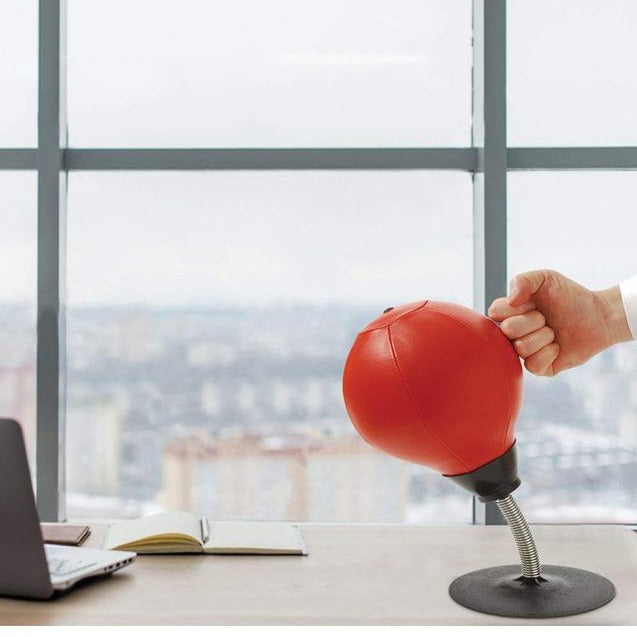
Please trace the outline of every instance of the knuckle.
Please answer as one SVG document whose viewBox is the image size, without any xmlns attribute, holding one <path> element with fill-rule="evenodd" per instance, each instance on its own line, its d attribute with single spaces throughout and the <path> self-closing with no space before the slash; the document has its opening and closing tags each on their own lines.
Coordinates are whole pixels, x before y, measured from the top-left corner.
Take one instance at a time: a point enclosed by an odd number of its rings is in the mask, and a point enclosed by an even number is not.
<svg viewBox="0 0 637 637">
<path fill-rule="evenodd" d="M 514 329 L 515 324 L 510 318 L 503 321 L 500 326 L 505 335 L 509 338 L 514 338 L 515 334 Z"/>
<path fill-rule="evenodd" d="M 508 318 L 512 312 L 512 308 L 508 303 L 507 299 L 500 299 L 493 305 L 498 315 L 504 318 Z"/>
<path fill-rule="evenodd" d="M 545 326 L 546 324 L 546 318 L 543 313 L 537 310 L 535 310 L 529 314 L 532 316 L 532 317 L 535 324 L 537 325 L 538 329 Z"/>
<path fill-rule="evenodd" d="M 543 366 L 539 364 L 537 360 L 531 359 L 527 359 L 525 362 L 525 367 L 528 371 L 537 376 L 546 376 L 550 375 L 546 369 L 550 369 L 550 365 L 548 368 Z"/>
<path fill-rule="evenodd" d="M 491 305 L 488 309 L 488 315 L 492 318 L 496 319 L 502 315 L 501 304 L 500 305 L 496 299 Z"/>
<path fill-rule="evenodd" d="M 530 372 L 534 374 L 539 375 L 539 367 L 538 367 L 536 362 L 530 359 L 525 361 L 524 365 L 526 369 Z"/>
<path fill-rule="evenodd" d="M 524 340 L 525 339 L 516 339 L 513 344 L 516 351 L 520 357 L 525 358 L 528 356 L 528 348 Z"/>
<path fill-rule="evenodd" d="M 555 334 L 554 329 L 547 325 L 546 324 L 543 328 L 548 338 L 550 339 L 549 342 L 553 342 L 555 339 Z"/>
</svg>

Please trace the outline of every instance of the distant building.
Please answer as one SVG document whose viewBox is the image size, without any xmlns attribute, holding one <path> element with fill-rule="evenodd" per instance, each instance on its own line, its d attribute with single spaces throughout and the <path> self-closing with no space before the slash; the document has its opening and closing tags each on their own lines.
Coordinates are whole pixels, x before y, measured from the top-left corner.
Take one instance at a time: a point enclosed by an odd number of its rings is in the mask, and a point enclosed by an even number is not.
<svg viewBox="0 0 637 637">
<path fill-rule="evenodd" d="M 637 492 L 637 451 L 623 445 L 616 435 L 587 430 L 581 431 L 571 426 L 548 421 L 538 423 L 534 430 L 520 433 L 518 440 L 519 471 L 525 493 L 523 500 L 526 514 L 532 522 L 550 522 L 555 519 L 557 509 L 561 519 L 582 519 L 581 511 L 586 510 L 587 519 L 592 522 L 622 521 L 617 512 L 625 516 L 625 509 L 632 509 L 634 515 Z"/>
<path fill-rule="evenodd" d="M 173 439 L 165 445 L 162 503 L 167 509 L 187 510 L 208 515 L 215 519 L 274 519 L 370 522 L 380 520 L 403 521 L 406 515 L 409 477 L 407 464 L 376 452 L 354 435 L 323 439 L 291 436 L 280 437 L 239 434 L 231 437 L 214 437 L 200 430 Z"/>
<path fill-rule="evenodd" d="M 274 306 L 267 308 L 209 309 L 95 308 L 70 313 L 67 448 L 69 501 L 91 516 L 103 506 L 106 517 L 119 505 L 132 515 L 154 507 L 184 509 L 218 518 L 249 518 L 363 522 L 466 523 L 471 521 L 471 496 L 433 471 L 375 452 L 354 433 L 344 408 L 341 381 L 344 357 L 357 331 L 370 313 L 352 308 Z M 631 348 L 612 348 L 581 367 L 549 380 L 526 376 L 524 404 L 516 427 L 523 508 L 531 521 L 599 520 L 612 514 L 633 522 L 637 488 L 637 356 Z M 0 363 L 0 409 L 23 420 L 27 434 L 33 432 L 35 404 L 34 346 L 31 340 L 17 342 L 13 334 L 0 342 L 7 354 Z M 86 503 L 93 497 L 94 510 Z"/>
<path fill-rule="evenodd" d="M 84 493 L 99 496 L 116 496 L 120 494 L 120 481 L 121 465 L 120 444 L 122 424 L 125 414 L 125 406 L 117 398 L 101 397 L 87 397 L 76 399 L 67 411 L 66 431 L 67 445 L 67 492 L 72 493 Z"/>
</svg>

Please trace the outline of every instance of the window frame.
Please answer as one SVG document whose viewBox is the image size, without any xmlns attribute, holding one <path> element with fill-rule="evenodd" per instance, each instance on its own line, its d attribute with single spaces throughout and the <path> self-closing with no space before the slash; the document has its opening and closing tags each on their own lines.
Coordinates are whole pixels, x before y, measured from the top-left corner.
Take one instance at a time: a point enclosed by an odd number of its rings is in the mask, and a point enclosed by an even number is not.
<svg viewBox="0 0 637 637">
<path fill-rule="evenodd" d="M 65 380 L 66 346 L 64 273 L 65 259 L 66 190 L 68 172 L 78 170 L 389 170 L 460 170 L 472 174 L 474 189 L 474 308 L 483 312 L 494 298 L 507 293 L 507 173 L 516 170 L 637 170 L 637 147 L 507 147 L 506 129 L 506 0 L 473 0 L 472 144 L 466 148 L 313 148 L 193 149 L 161 148 L 153 149 L 131 148 L 67 148 L 65 84 L 66 32 L 66 0 L 38 0 L 38 148 L 0 148 L 0 170 L 34 170 L 38 174 L 37 292 L 36 453 L 37 505 L 42 521 L 65 520 Z M 494 503 L 483 504 L 474 499 L 473 524 L 501 524 L 505 523 Z"/>
</svg>

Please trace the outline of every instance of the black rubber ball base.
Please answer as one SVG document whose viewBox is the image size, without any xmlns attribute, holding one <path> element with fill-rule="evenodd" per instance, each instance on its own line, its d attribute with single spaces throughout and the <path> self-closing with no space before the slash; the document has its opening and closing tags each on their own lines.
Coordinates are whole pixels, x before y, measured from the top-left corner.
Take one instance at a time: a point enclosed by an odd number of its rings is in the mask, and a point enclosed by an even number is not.
<svg viewBox="0 0 637 637">
<path fill-rule="evenodd" d="M 508 565 L 474 571 L 459 577 L 450 584 L 449 593 L 452 599 L 463 606 L 484 613 L 508 617 L 529 618 L 553 618 L 583 613 L 605 605 L 615 597 L 615 587 L 609 580 L 595 573 L 575 568 L 550 565 L 543 565 L 540 579 L 532 579 L 521 577 L 519 565 Z"/>
</svg>

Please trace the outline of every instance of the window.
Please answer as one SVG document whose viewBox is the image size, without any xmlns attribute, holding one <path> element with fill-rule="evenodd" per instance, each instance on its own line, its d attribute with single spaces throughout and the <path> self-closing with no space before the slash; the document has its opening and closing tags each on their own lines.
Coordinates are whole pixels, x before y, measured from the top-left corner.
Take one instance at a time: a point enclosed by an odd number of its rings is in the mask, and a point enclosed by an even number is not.
<svg viewBox="0 0 637 637">
<path fill-rule="evenodd" d="M 471 110 L 471 0 L 402 0 L 394 1 L 314 0 L 298 3 L 287 0 L 254 1 L 184 0 L 177 7 L 172 1 L 142 0 L 130 1 L 70 0 L 68 26 L 68 72 L 69 144 L 76 147 L 251 147 L 465 146 L 470 144 Z"/>
<path fill-rule="evenodd" d="M 525 383 L 526 395 L 518 426 L 518 443 L 526 516 L 533 522 L 633 522 L 635 517 L 635 484 L 637 480 L 637 423 L 634 387 L 637 368 L 637 354 L 631 346 L 623 345 L 606 350 L 583 366 L 564 372 L 552 379 L 541 379 L 526 373 Z M 615 285 L 635 273 L 635 254 L 631 239 L 637 234 L 637 222 L 633 210 L 637 195 L 637 176 L 632 172 L 513 173 L 509 177 L 509 267 L 511 273 L 546 267 L 555 269 L 594 290 Z"/>
<path fill-rule="evenodd" d="M 35 468 L 35 350 L 36 338 L 35 315 L 36 248 L 35 237 L 36 217 L 35 174 L 26 172 L 0 172 L 0 272 L 4 273 L 0 280 L 0 380 L 0 416 L 14 418 L 22 424 L 31 467 Z"/>
<path fill-rule="evenodd" d="M 507 38 L 508 143 L 513 146 L 628 146 L 637 144 L 637 123 L 634 116 L 637 104 L 633 62 L 637 54 L 634 30 L 637 19 L 637 5 L 629 0 L 579 0 L 575 2 L 567 0 L 507 0 L 508 34 Z"/>
<path fill-rule="evenodd" d="M 24 422 L 33 463 L 35 416 L 52 436 L 42 439 L 37 461 L 41 515 L 53 520 L 67 503 L 70 517 L 137 516 L 162 508 L 184 508 L 218 517 L 293 517 L 310 520 L 468 522 L 471 499 L 435 473 L 375 453 L 353 435 L 340 400 L 340 367 L 356 332 L 387 305 L 428 297 L 479 305 L 483 288 L 490 298 L 505 292 L 507 275 L 532 267 L 554 267 L 592 287 L 611 285 L 634 272 L 632 205 L 637 195 L 633 68 L 636 9 L 629 0 L 565 2 L 506 0 L 387 0 L 310 2 L 98 0 L 0 0 L 0 215 L 1 321 L 0 410 Z M 526 376 L 526 402 L 518 426 L 523 505 L 532 521 L 635 522 L 634 353 L 629 345 L 605 353 L 583 368 L 550 380 Z M 68 270 L 36 287 L 36 262 L 56 264 L 57 255 Z M 55 463 L 66 434 L 66 494 Z M 50 354 L 50 373 L 36 363 L 36 348 Z M 57 153 L 55 122 L 69 122 Z M 61 390 L 66 389 L 66 412 L 57 418 Z M 603 154 L 606 173 L 592 172 Z M 47 328 L 35 339 L 38 320 Z"/>
<path fill-rule="evenodd" d="M 0 96 L 0 147 L 18 147 L 35 146 L 37 137 L 37 2 L 33 0 L 0 0 Z"/>
<path fill-rule="evenodd" d="M 139 514 L 159 508 L 208 512 L 217 519 L 273 518 L 324 521 L 471 521 L 470 496 L 440 483 L 440 477 L 372 451 L 354 431 L 343 408 L 340 379 L 346 355 L 358 331 L 387 306 L 432 296 L 470 305 L 472 276 L 471 183 L 468 174 L 430 171 L 386 172 L 326 171 L 198 172 L 72 174 L 69 184 L 68 238 L 69 364 L 67 434 L 69 516 Z"/>
</svg>

